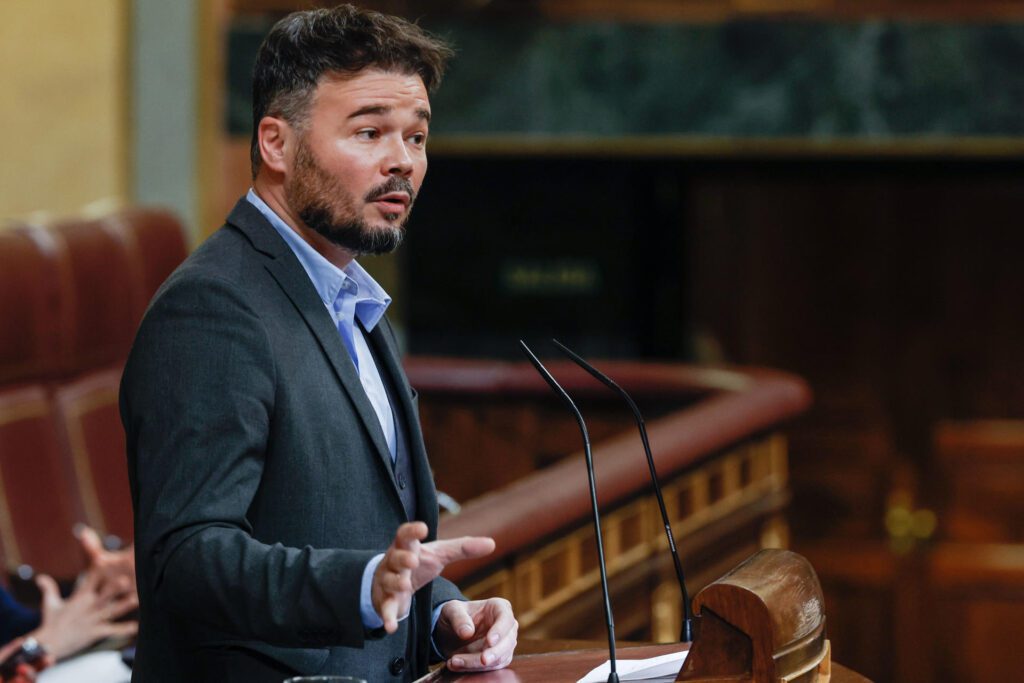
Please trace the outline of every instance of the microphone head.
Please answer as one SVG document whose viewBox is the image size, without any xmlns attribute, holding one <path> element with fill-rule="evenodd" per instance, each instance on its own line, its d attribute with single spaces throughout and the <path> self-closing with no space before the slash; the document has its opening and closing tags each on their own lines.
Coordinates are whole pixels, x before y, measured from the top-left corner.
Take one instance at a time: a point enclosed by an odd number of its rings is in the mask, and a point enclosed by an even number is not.
<svg viewBox="0 0 1024 683">
<path fill-rule="evenodd" d="M 576 406 L 565 390 L 561 387 L 551 374 L 536 356 L 525 342 L 520 339 L 519 343 L 522 349 L 531 363 L 555 393 L 557 394 L 567 403 L 574 413 L 578 413 Z"/>
</svg>

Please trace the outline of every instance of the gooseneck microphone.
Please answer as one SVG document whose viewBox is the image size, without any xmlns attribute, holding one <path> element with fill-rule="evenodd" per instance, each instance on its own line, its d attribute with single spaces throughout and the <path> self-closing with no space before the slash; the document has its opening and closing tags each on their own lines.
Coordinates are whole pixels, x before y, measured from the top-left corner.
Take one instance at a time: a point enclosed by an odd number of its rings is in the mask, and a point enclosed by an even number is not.
<svg viewBox="0 0 1024 683">
<path fill-rule="evenodd" d="M 613 619 L 607 582 L 607 573 L 597 498 L 595 474 L 588 431 L 582 415 L 566 391 L 562 388 L 525 343 L 519 340 L 521 347 L 532 364 L 556 394 L 560 396 L 574 414 L 582 433 L 589 484 L 593 518 L 599 559 L 599 566 L 609 644 L 609 652 L 610 672 L 607 679 L 608 683 L 620 683 L 616 668 L 616 651 Z"/>
<path fill-rule="evenodd" d="M 552 339 L 562 352 L 592 376 L 620 395 L 626 402 L 634 415 L 643 445 L 653 485 L 661 515 L 683 601 L 683 620 L 680 638 L 682 642 L 688 643 L 693 641 L 693 615 L 685 583 L 684 574 L 663 498 L 662 489 L 658 477 L 649 442 L 644 420 L 637 406 L 629 394 L 614 381 L 556 339 Z"/>
</svg>

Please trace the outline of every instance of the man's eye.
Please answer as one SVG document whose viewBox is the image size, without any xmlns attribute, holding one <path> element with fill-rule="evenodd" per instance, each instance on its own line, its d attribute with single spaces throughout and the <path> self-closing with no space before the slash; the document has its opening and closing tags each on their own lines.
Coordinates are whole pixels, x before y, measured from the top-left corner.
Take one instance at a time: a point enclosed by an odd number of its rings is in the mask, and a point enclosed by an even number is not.
<svg viewBox="0 0 1024 683">
<path fill-rule="evenodd" d="M 375 139 L 378 135 L 377 131 L 373 129 L 366 129 L 357 131 L 356 136 L 359 138 L 368 140 Z"/>
<path fill-rule="evenodd" d="M 414 144 L 418 146 L 425 144 L 427 138 L 426 134 L 422 133 L 418 133 L 410 136 L 409 140 Z"/>
</svg>

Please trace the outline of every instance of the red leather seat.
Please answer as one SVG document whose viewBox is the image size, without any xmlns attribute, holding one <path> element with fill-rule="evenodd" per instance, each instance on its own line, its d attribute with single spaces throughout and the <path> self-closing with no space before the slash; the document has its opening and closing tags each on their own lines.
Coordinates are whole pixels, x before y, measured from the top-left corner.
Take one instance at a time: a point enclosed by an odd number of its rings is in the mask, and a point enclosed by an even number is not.
<svg viewBox="0 0 1024 683">
<path fill-rule="evenodd" d="M 129 254 L 134 278 L 133 289 L 135 305 L 134 318 L 136 325 L 140 321 L 150 300 L 159 287 L 188 254 L 188 247 L 181 224 L 173 214 L 165 210 L 133 208 L 108 216 L 104 223 L 117 238 L 123 241 Z"/>
<path fill-rule="evenodd" d="M 36 570 L 62 578 L 73 577 L 82 567 L 82 558 L 72 535 L 72 526 L 83 518 L 76 495 L 72 494 L 65 458 L 60 447 L 49 394 L 40 384 L 0 390 L 0 542 L 8 571 L 13 572 L 21 564 L 29 564 Z"/>
<path fill-rule="evenodd" d="M 70 221 L 58 224 L 51 229 L 58 245 L 55 255 L 57 267 L 65 289 L 62 293 L 66 303 L 65 312 L 68 335 L 64 348 L 64 371 L 67 376 L 124 361 L 130 346 L 137 320 L 135 312 L 137 305 L 133 299 L 141 294 L 141 287 L 134 275 L 132 257 L 125 242 L 102 220 L 85 221 Z"/>
<path fill-rule="evenodd" d="M 0 405 L 0 560 L 9 571 L 27 563 L 37 570 L 70 579 L 83 564 L 71 532 L 75 522 L 86 521 L 102 534 L 115 534 L 128 543 L 132 537 L 132 517 L 123 439 L 117 402 L 120 372 L 144 311 L 157 288 L 188 253 L 184 231 L 173 215 L 162 210 L 130 209 L 100 219 L 64 221 L 48 228 L 17 226 L 0 231 Z"/>
<path fill-rule="evenodd" d="M 0 231 L 0 321 L 0 386 L 20 381 L 49 379 L 58 375 L 60 368 L 59 355 L 64 319 L 61 289 L 53 257 L 54 241 L 51 232 L 38 228 L 22 226 Z"/>
<path fill-rule="evenodd" d="M 119 416 L 118 393 L 122 367 L 118 367 L 90 373 L 76 381 L 60 386 L 56 393 L 56 415 L 64 452 L 69 456 L 75 487 L 81 500 L 86 522 L 105 535 L 115 535 L 125 543 L 130 543 L 133 535 L 132 510 L 125 454 L 125 439 Z"/>
</svg>

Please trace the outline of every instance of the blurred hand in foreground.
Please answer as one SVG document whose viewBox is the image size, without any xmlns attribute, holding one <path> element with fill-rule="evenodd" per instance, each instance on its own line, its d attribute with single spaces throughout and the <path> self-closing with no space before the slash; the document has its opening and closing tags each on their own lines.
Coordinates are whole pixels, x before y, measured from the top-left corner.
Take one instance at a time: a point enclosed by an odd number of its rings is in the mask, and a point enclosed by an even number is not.
<svg viewBox="0 0 1024 683">
<path fill-rule="evenodd" d="M 41 611 L 42 621 L 40 627 L 27 635 L 35 638 L 56 661 L 74 654 L 106 638 L 115 636 L 126 637 L 136 635 L 138 626 L 136 621 L 117 622 L 119 618 L 137 608 L 138 601 L 133 582 L 127 576 L 110 577 L 99 571 L 89 570 L 83 576 L 69 597 L 63 599 L 56 581 L 46 575 L 38 575 L 35 580 L 42 594 Z"/>
</svg>

